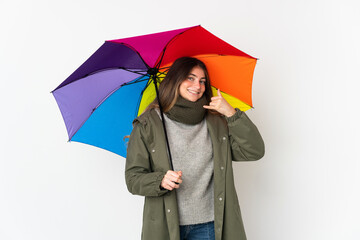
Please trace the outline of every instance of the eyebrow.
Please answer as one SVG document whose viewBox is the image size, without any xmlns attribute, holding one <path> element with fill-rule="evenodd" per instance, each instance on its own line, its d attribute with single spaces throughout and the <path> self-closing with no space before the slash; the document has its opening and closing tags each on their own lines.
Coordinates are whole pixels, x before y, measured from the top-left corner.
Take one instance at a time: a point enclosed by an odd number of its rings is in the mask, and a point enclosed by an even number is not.
<svg viewBox="0 0 360 240">
<path fill-rule="evenodd" d="M 192 73 L 188 74 L 196 77 L 198 77 L 198 76 Z M 206 77 L 204 77 L 200 79 L 205 79 L 206 81 Z"/>
</svg>

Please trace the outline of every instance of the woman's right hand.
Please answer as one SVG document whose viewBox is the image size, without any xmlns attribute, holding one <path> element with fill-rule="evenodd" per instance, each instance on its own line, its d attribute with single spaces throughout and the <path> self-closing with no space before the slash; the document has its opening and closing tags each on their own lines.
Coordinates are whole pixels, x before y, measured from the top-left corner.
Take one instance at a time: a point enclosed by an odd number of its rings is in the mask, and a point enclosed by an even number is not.
<svg viewBox="0 0 360 240">
<path fill-rule="evenodd" d="M 174 171 L 168 170 L 164 177 L 163 178 L 161 183 L 161 187 L 165 188 L 166 189 L 171 191 L 172 190 L 175 188 L 179 188 L 181 183 L 182 183 L 182 178 L 181 180 L 182 175 L 182 171 Z"/>
</svg>

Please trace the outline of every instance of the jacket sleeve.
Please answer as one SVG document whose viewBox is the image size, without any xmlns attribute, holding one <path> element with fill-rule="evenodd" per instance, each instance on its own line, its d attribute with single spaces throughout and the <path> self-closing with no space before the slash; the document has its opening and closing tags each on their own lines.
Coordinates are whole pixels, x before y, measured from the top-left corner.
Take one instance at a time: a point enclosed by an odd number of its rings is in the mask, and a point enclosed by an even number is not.
<svg viewBox="0 0 360 240">
<path fill-rule="evenodd" d="M 228 124 L 232 156 L 233 161 L 252 161 L 261 159 L 265 153 L 265 148 L 263 140 L 257 128 L 248 117 L 246 114 L 238 109 L 236 109 L 236 113 L 232 116 L 228 118 L 226 117 Z"/>
<path fill-rule="evenodd" d="M 136 195 L 149 196 L 161 196 L 169 191 L 165 189 L 161 190 L 160 187 L 161 182 L 166 172 L 153 172 L 151 169 L 150 157 L 144 139 L 144 129 L 141 123 L 136 123 L 130 137 L 128 145 L 126 161 L 125 172 L 125 178 L 127 186 L 129 192 Z"/>
</svg>

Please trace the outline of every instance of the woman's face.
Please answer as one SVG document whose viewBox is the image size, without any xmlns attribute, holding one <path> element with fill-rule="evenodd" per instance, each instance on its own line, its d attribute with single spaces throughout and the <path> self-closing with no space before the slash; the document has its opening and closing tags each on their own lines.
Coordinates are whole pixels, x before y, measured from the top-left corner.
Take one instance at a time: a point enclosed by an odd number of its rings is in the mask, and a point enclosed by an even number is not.
<svg viewBox="0 0 360 240">
<path fill-rule="evenodd" d="M 206 80 L 204 71 L 200 67 L 196 66 L 190 71 L 190 72 L 186 79 L 182 82 L 179 88 L 179 92 L 182 97 L 190 101 L 195 102 L 202 97 L 202 96 L 205 91 L 205 84 Z"/>
</svg>

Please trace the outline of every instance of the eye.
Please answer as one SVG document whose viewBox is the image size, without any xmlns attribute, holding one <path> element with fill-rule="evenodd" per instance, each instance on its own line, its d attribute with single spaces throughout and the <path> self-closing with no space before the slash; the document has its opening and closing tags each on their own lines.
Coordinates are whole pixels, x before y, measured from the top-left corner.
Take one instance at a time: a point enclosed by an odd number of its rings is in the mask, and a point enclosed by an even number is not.
<svg viewBox="0 0 360 240">
<path fill-rule="evenodd" d="M 194 79 L 191 75 L 190 77 L 189 75 L 188 80 L 193 81 L 194 81 Z"/>
<path fill-rule="evenodd" d="M 205 85 L 206 81 L 207 80 L 202 79 L 201 81 L 200 79 L 200 84 Z"/>
</svg>

